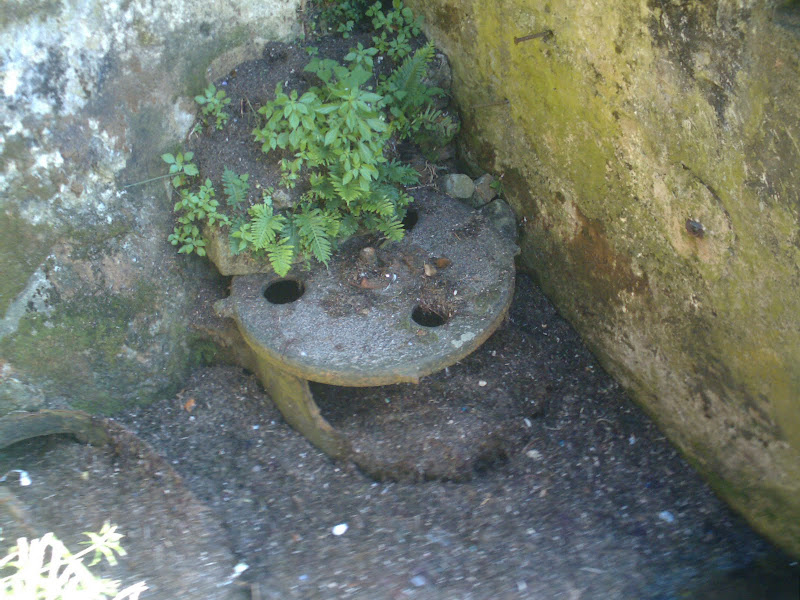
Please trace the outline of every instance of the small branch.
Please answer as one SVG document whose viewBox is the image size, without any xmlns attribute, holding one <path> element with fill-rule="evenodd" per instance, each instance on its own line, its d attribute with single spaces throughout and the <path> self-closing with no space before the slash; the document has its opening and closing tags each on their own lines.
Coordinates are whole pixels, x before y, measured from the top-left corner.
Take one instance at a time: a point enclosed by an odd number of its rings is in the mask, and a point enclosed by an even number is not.
<svg viewBox="0 0 800 600">
<path fill-rule="evenodd" d="M 123 186 L 123 189 L 125 189 L 136 186 L 145 184 L 170 177 L 171 177 L 175 174 L 167 174 L 160 176 L 156 177 L 133 183 Z"/>
<path fill-rule="evenodd" d="M 521 37 L 514 37 L 514 43 L 516 44 L 538 38 L 549 38 L 553 34 L 552 30 L 548 29 L 537 33 L 528 35 Z"/>
</svg>

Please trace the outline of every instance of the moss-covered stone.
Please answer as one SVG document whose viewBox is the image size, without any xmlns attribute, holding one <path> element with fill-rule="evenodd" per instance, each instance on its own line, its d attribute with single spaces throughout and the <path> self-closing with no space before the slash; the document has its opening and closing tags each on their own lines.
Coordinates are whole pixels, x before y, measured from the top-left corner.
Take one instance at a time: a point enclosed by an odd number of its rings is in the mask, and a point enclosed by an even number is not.
<svg viewBox="0 0 800 600">
<path fill-rule="evenodd" d="M 179 6 L 170 3 L 34 2 L 16 2 L 0 15 L 0 47 L 4 48 L 0 94 L 0 236 L 0 414 L 22 407 L 31 409 L 55 403 L 108 414 L 130 402 L 148 402 L 172 391 L 191 366 L 214 355 L 208 333 L 201 333 L 197 315 L 203 300 L 224 294 L 219 276 L 203 261 L 178 256 L 165 239 L 172 228 L 172 205 L 159 182 L 142 183 L 165 173 L 159 154 L 181 143 L 193 123 L 196 106 L 191 98 L 205 87 L 211 69 L 235 47 L 259 48 L 266 40 L 284 40 L 300 33 L 295 12 L 300 0 L 253 2 L 237 0 L 214 6 L 203 0 L 187 0 Z"/>
<path fill-rule="evenodd" d="M 173 348 L 175 368 L 158 373 L 151 372 L 148 353 L 163 351 L 155 334 L 158 318 L 148 310 L 157 303 L 158 291 L 141 286 L 131 295 L 110 295 L 100 298 L 89 295 L 75 297 L 48 315 L 29 313 L 22 319 L 16 332 L 0 341 L 0 353 L 13 364 L 22 365 L 42 382 L 42 388 L 49 394 L 68 398 L 72 406 L 95 413 L 109 414 L 123 408 L 128 402 L 148 402 L 157 393 L 165 393 L 177 384 L 183 374 L 186 350 Z M 136 320 L 148 319 L 150 327 L 144 328 Z"/>
<path fill-rule="evenodd" d="M 600 357 L 723 496 L 765 534 L 800 555 L 800 293 L 800 67 L 800 7 L 790 2 L 777 11 L 764 2 L 688 2 L 603 0 L 599 2 L 500 0 L 489 9 L 477 0 L 408 2 L 426 16 L 428 33 L 448 53 L 453 68 L 455 93 L 463 113 L 462 158 L 476 166 L 502 175 L 507 197 L 523 220 L 523 261 Z"/>
</svg>

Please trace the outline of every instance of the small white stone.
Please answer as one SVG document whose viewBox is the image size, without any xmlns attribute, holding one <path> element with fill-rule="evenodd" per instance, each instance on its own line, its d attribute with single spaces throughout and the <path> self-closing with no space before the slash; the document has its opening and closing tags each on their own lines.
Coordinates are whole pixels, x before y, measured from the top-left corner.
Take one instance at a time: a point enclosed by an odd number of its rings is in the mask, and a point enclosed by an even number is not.
<svg viewBox="0 0 800 600">
<path fill-rule="evenodd" d="M 664 510 L 666 511 L 661 511 L 658 516 L 661 520 L 666 522 L 668 523 L 672 523 L 676 520 L 675 519 L 674 515 L 669 511 Z"/>
<path fill-rule="evenodd" d="M 332 534 L 336 536 L 340 536 L 344 534 L 348 529 L 348 525 L 345 523 L 340 523 L 342 524 L 335 525 L 332 529 Z"/>
<path fill-rule="evenodd" d="M 484 380 L 479 380 L 478 385 L 480 387 L 485 387 L 487 384 L 488 383 Z"/>
</svg>

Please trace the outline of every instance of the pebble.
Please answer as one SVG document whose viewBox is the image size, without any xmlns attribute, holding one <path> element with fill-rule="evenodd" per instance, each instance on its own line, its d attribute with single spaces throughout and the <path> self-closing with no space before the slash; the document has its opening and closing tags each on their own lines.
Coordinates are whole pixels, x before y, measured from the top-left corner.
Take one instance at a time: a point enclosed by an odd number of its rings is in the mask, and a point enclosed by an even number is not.
<svg viewBox="0 0 800 600">
<path fill-rule="evenodd" d="M 332 534 L 335 536 L 340 536 L 344 534 L 348 529 L 348 525 L 345 523 L 340 523 L 342 524 L 335 525 L 332 529 Z"/>
<path fill-rule="evenodd" d="M 487 384 L 488 383 L 484 380 L 479 380 L 478 385 L 478 386 L 483 387 L 485 387 Z"/>
<path fill-rule="evenodd" d="M 676 520 L 675 519 L 674 515 L 669 511 L 664 510 L 666 511 L 661 511 L 658 515 L 659 518 L 664 521 L 668 523 L 672 523 Z"/>
<path fill-rule="evenodd" d="M 410 581 L 415 587 L 421 587 L 425 585 L 426 585 L 427 581 L 425 577 L 420 575 L 415 575 L 417 576 L 412 577 Z"/>
</svg>

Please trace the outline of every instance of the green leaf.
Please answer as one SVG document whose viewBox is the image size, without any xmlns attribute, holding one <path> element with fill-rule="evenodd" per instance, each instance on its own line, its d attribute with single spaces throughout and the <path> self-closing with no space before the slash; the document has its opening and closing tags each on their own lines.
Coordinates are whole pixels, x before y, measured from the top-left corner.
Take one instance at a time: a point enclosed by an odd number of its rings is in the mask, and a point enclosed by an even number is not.
<svg viewBox="0 0 800 600">
<path fill-rule="evenodd" d="M 249 213 L 252 218 L 250 225 L 250 231 L 252 238 L 252 243 L 255 250 L 265 249 L 276 240 L 276 236 L 283 228 L 285 217 L 273 214 L 272 206 L 264 202 L 265 203 L 255 205 L 250 208 Z"/>
<path fill-rule="evenodd" d="M 244 174 L 240 176 L 236 173 L 226 167 L 222 176 L 223 186 L 223 190 L 226 196 L 227 205 L 235 208 L 240 204 L 246 200 L 250 186 L 248 182 L 249 174 Z"/>
<path fill-rule="evenodd" d="M 324 138 L 324 145 L 329 146 L 334 142 L 336 138 L 339 133 L 338 129 L 330 129 L 326 134 Z"/>
<path fill-rule="evenodd" d="M 271 245 L 267 251 L 268 256 L 271 264 L 276 273 L 282 277 L 286 275 L 291 268 L 295 253 L 294 247 L 290 244 L 286 238 L 282 238 L 276 243 Z"/>
<path fill-rule="evenodd" d="M 169 153 L 166 153 L 161 155 L 162 160 L 166 163 L 169 164 L 174 164 L 175 162 L 175 156 Z"/>
<path fill-rule="evenodd" d="M 294 221 L 297 226 L 301 241 L 304 247 L 309 249 L 315 258 L 320 262 L 327 265 L 331 255 L 331 244 L 328 233 L 328 228 L 330 224 L 325 222 L 332 217 L 325 215 L 318 207 L 304 212 L 295 216 Z"/>
</svg>

